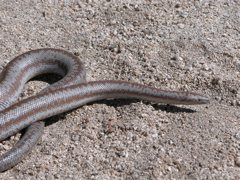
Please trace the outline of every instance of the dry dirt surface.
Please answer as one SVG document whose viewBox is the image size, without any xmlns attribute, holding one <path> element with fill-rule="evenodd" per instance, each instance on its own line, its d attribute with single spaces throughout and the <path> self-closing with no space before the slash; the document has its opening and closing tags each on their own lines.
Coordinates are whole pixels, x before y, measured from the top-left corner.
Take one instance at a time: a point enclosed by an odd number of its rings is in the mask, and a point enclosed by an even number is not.
<svg viewBox="0 0 240 180">
<path fill-rule="evenodd" d="M 64 49 L 73 53 L 86 63 L 88 81 L 97 80 L 123 80 L 140 83 L 168 90 L 181 90 L 201 93 L 211 98 L 211 103 L 206 105 L 192 106 L 170 106 L 162 104 L 154 104 L 133 100 L 107 100 L 89 104 L 67 113 L 52 118 L 45 128 L 43 137 L 30 154 L 20 163 L 12 169 L 0 174 L 0 179 L 90 179 L 94 180 L 151 179 L 240 179 L 240 32 L 240 0 L 185 0 L 181 1 L 149 0 L 130 1 L 126 0 L 87 0 L 83 1 L 71 0 L 0 0 L 0 63 L 1 69 L 14 57 L 29 50 L 47 47 Z M 38 81 L 29 82 L 24 92 L 23 97 L 34 94 L 48 84 Z M 0 143 L 1 154 L 11 148 L 13 144 L 19 137 L 18 135 Z"/>
</svg>

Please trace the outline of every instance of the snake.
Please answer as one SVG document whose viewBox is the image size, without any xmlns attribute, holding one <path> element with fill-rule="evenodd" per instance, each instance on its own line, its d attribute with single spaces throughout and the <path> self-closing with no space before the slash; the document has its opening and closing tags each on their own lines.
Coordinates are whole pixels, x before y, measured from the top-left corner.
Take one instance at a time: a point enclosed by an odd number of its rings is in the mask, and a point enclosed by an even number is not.
<svg viewBox="0 0 240 180">
<path fill-rule="evenodd" d="M 47 48 L 42 48 L 28 51 L 16 57 L 7 64 L 0 74 L 0 142 L 24 129 L 26 129 L 19 141 L 13 147 L 13 148 L 0 156 L 0 172 L 6 171 L 19 163 L 32 149 L 42 136 L 45 124 L 45 120 L 50 117 L 78 108 L 88 103 L 105 99 L 137 99 L 145 101 L 149 101 L 154 103 L 177 104 L 189 105 L 206 104 L 210 102 L 208 97 L 200 94 L 186 91 L 169 91 L 137 83 L 124 81 L 114 80 L 86 81 L 86 71 L 83 63 L 78 57 L 71 53 L 61 49 Z M 19 101 L 18 99 L 23 91 L 26 83 L 35 77 L 51 73 L 59 75 L 61 79 L 45 88 L 35 95 Z"/>
</svg>

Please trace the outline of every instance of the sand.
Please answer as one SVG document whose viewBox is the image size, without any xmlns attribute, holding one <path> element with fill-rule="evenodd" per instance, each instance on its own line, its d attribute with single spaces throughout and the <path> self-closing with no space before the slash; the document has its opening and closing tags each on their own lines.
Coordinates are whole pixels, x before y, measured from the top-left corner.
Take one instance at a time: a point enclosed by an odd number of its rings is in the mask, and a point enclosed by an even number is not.
<svg viewBox="0 0 240 180">
<path fill-rule="evenodd" d="M 102 101 L 86 105 L 75 110 L 53 118 L 54 123 L 48 124 L 45 129 L 43 137 L 30 154 L 20 163 L 12 169 L 0 174 L 0 179 L 90 179 L 94 180 L 127 179 L 240 179 L 240 54 L 240 0 L 216 0 L 177 1 L 151 0 L 127 1 L 107 0 L 103 1 L 91 0 L 80 1 L 74 0 L 57 1 L 52 0 L 16 1 L 12 0 L 2 1 L 0 7 L 0 63 L 1 69 L 13 58 L 29 50 L 47 47 L 64 49 L 75 54 L 85 63 L 88 81 L 97 80 L 123 80 L 140 83 L 168 90 L 181 90 L 201 93 L 211 98 L 211 104 L 196 106 L 168 106 L 138 101 L 122 100 L 114 100 Z M 23 97 L 34 94 L 47 85 L 39 81 L 29 82 L 24 92 Z M 19 136 L 18 135 L 0 144 L 0 149 L 2 153 L 9 149 Z"/>
</svg>

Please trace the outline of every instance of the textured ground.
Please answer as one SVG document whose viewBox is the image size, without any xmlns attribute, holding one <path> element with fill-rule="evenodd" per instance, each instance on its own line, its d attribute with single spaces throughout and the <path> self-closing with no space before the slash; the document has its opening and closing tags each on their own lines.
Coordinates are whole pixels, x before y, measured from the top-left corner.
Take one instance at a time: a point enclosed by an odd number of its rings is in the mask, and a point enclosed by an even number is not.
<svg viewBox="0 0 240 180">
<path fill-rule="evenodd" d="M 117 179 L 229 179 L 240 178 L 240 53 L 240 0 L 201 0 L 165 1 L 148 0 L 130 1 L 107 0 L 103 1 L 91 0 L 80 1 L 74 0 L 57 1 L 51 0 L 18 1 L 12 0 L 6 1 L 0 0 L 0 64 L 2 68 L 14 57 L 29 50 L 44 47 L 61 48 L 76 54 L 86 64 L 88 80 L 115 79 L 142 83 L 168 90 L 187 90 L 202 93 L 211 97 L 211 104 L 199 106 L 180 106 L 176 107 L 152 104 L 138 101 L 103 101 L 87 105 L 68 113 L 53 118 L 56 122 L 48 125 L 45 129 L 43 138 L 34 149 L 30 155 L 14 168 L 0 175 L 0 179 L 96 179 L 100 180 Z M 47 84 L 35 81 L 28 84 L 24 96 L 35 93 Z M 8 149 L 17 137 L 13 137 L 10 141 L 5 141 L 0 146 L 1 153 Z"/>
</svg>

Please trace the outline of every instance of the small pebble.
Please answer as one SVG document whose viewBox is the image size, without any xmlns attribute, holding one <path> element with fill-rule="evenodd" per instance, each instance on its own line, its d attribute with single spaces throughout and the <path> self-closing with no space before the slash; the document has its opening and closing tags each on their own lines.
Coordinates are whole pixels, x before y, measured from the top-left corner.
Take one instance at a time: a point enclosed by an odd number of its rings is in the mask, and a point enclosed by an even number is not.
<svg viewBox="0 0 240 180">
<path fill-rule="evenodd" d="M 178 26 L 181 30 L 182 29 L 186 26 L 185 25 L 181 23 L 182 24 L 178 24 Z"/>
<path fill-rule="evenodd" d="M 238 140 L 240 140 L 240 132 L 238 132 L 237 134 L 236 132 L 235 138 Z"/>
<path fill-rule="evenodd" d="M 221 101 L 223 99 L 219 96 L 218 96 L 214 98 L 218 101 Z"/>
<path fill-rule="evenodd" d="M 239 167 L 240 167 L 240 157 L 239 156 L 235 158 L 235 165 Z"/>
<path fill-rule="evenodd" d="M 184 18 L 188 17 L 188 13 L 186 12 L 180 12 L 179 15 Z"/>
<path fill-rule="evenodd" d="M 230 102 L 230 103 L 232 106 L 236 106 L 237 105 L 237 101 L 235 99 Z"/>
<path fill-rule="evenodd" d="M 206 64 L 203 65 L 203 70 L 208 71 L 210 70 L 210 67 Z"/>
<path fill-rule="evenodd" d="M 235 64 L 238 71 L 240 71 L 240 60 L 236 60 Z"/>
<path fill-rule="evenodd" d="M 239 106 L 240 106 L 240 100 L 237 100 L 236 105 Z"/>
<path fill-rule="evenodd" d="M 211 82 L 212 85 L 215 86 L 222 84 L 221 83 L 220 78 L 216 77 L 217 78 L 213 78 Z"/>
</svg>

